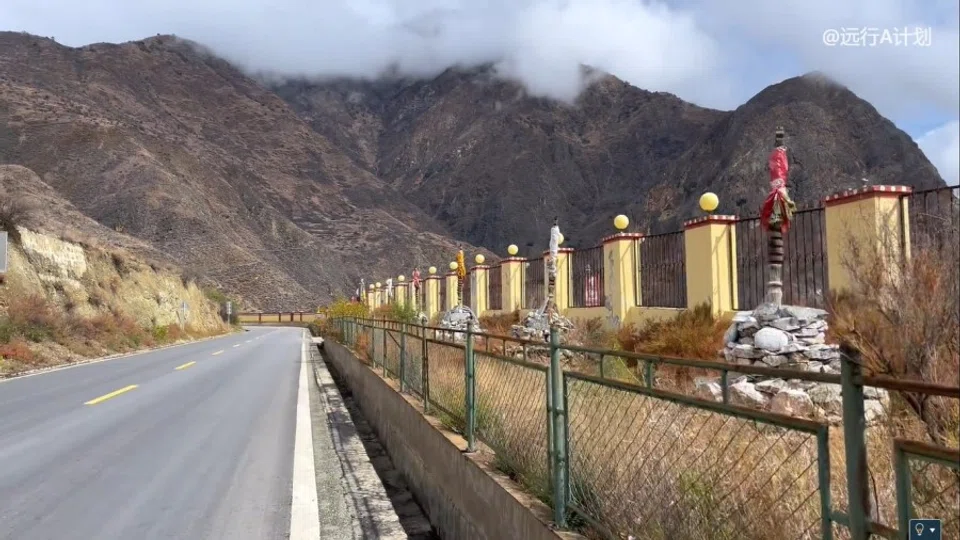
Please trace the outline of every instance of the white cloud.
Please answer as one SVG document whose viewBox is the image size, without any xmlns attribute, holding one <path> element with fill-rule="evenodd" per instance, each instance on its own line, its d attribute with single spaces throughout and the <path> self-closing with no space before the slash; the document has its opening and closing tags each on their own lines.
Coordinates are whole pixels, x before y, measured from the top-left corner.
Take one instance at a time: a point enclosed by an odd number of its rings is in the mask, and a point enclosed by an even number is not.
<svg viewBox="0 0 960 540">
<path fill-rule="evenodd" d="M 917 142 L 928 158 L 936 167 L 948 185 L 957 185 L 960 181 L 960 121 L 954 121 L 929 132 L 920 138 Z"/>
<path fill-rule="evenodd" d="M 374 77 L 391 66 L 411 75 L 430 75 L 450 66 L 497 61 L 501 72 L 518 79 L 537 94 L 568 100 L 581 89 L 579 64 L 586 64 L 611 72 L 644 89 L 671 92 L 701 105 L 728 109 L 736 107 L 765 86 L 801 72 L 821 70 L 873 103 L 883 114 L 904 126 L 924 114 L 947 121 L 960 117 L 960 16 L 956 0 L 808 0 L 804 2 L 774 2 L 763 0 L 122 0 L 1 0 L 0 28 L 31 31 L 76 46 L 93 42 L 134 40 L 159 33 L 173 33 L 195 40 L 247 69 L 283 75 Z M 845 27 L 891 29 L 918 26 L 933 27 L 931 46 L 828 47 L 822 43 L 825 29 Z"/>
</svg>

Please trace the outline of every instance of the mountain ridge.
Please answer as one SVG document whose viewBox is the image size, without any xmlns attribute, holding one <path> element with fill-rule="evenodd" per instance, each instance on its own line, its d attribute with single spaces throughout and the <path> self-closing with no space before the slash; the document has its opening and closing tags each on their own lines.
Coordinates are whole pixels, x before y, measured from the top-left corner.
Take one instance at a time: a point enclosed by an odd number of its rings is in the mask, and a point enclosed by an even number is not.
<svg viewBox="0 0 960 540">
<path fill-rule="evenodd" d="M 573 105 L 530 96 L 521 85 L 498 77 L 491 66 L 451 68 L 428 80 L 398 77 L 375 80 L 267 80 L 243 73 L 202 46 L 169 35 L 137 41 L 70 48 L 33 36 L 0 31 L 0 162 L 25 166 L 78 210 L 109 228 L 120 229 L 220 287 L 263 309 L 309 308 L 339 293 L 352 293 L 361 277 L 378 281 L 419 266 L 445 266 L 460 243 L 471 253 L 502 253 L 508 243 L 521 246 L 521 255 L 540 256 L 553 218 L 559 216 L 569 247 L 589 247 L 609 231 L 614 214 L 630 215 L 632 231 L 672 231 L 698 212 L 695 201 L 704 190 L 718 193 L 722 212 L 753 216 L 767 188 L 765 164 L 776 125 L 787 128 L 792 194 L 803 205 L 834 192 L 868 183 L 900 183 L 920 188 L 944 183 L 913 140 L 855 94 L 812 73 L 769 86 L 732 112 L 703 108 L 667 93 L 642 90 L 610 75 L 597 75 Z"/>
</svg>

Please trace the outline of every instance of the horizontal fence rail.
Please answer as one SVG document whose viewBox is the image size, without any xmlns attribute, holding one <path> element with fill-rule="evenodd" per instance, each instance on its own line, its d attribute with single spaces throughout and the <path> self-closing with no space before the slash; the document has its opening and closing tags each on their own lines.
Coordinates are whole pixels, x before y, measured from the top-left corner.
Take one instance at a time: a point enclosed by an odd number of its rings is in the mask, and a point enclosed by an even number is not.
<svg viewBox="0 0 960 540">
<path fill-rule="evenodd" d="M 869 534 L 891 539 L 906 538 L 905 522 L 917 517 L 942 519 L 944 538 L 960 538 L 956 509 L 960 503 L 960 451 L 937 442 L 894 436 L 884 427 L 864 428 L 865 392 L 883 390 L 945 401 L 943 411 L 956 410 L 960 387 L 864 375 L 859 364 L 844 355 L 841 375 L 654 356 L 636 353 L 560 345 L 554 332 L 549 344 L 503 336 L 471 332 L 453 334 L 449 330 L 382 320 L 338 319 L 336 335 L 383 375 L 400 381 L 400 391 L 420 397 L 426 410 L 466 437 L 469 452 L 482 443 L 494 453 L 494 464 L 551 506 L 558 526 L 583 531 L 589 538 L 795 539 L 866 539 Z M 734 370 L 738 376 L 757 375 L 836 386 L 842 399 L 842 429 L 835 431 L 825 423 L 730 404 L 728 385 Z M 659 374 L 678 367 L 721 373 L 722 399 L 713 402 L 672 390 Z M 560 356 L 590 366 L 586 371 L 560 370 Z"/>
<path fill-rule="evenodd" d="M 604 274 L 603 245 L 592 248 L 577 250 L 572 253 L 570 303 L 571 307 L 579 308 L 600 307 L 604 305 Z"/>
<path fill-rule="evenodd" d="M 530 259 L 525 263 L 523 271 L 523 307 L 527 309 L 539 309 L 546 299 L 544 279 L 545 273 L 543 257 Z"/>
<path fill-rule="evenodd" d="M 489 309 L 494 310 L 503 310 L 502 279 L 502 270 L 500 266 L 496 266 L 491 268 L 490 268 L 487 274 L 488 278 L 488 297 Z"/>
<path fill-rule="evenodd" d="M 634 246 L 639 282 L 637 289 L 638 297 L 635 304 L 650 307 L 687 308 L 686 283 L 686 259 L 684 235 L 683 231 L 677 232 L 647 236 L 637 239 Z"/>
<path fill-rule="evenodd" d="M 825 240 L 825 212 L 822 207 L 795 212 L 792 224 L 784 239 L 783 300 L 784 304 L 824 307 L 828 291 Z M 764 301 L 768 260 L 767 233 L 758 218 L 739 219 L 735 224 L 737 275 L 737 310 L 753 309 Z"/>
</svg>

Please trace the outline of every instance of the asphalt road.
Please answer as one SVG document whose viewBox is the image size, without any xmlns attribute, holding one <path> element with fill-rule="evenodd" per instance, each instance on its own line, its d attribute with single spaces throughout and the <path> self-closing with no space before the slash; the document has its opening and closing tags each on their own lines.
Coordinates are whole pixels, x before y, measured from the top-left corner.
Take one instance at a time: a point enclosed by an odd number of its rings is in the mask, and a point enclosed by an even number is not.
<svg viewBox="0 0 960 540">
<path fill-rule="evenodd" d="M 237 335 L 0 382 L 0 540 L 204 539 L 259 540 L 298 537 L 291 529 L 291 510 L 317 504 L 315 483 L 298 489 L 293 483 L 295 460 L 313 468 L 312 443 L 307 457 L 295 457 L 295 440 L 298 435 L 298 395 L 305 392 L 306 371 L 302 373 L 303 330 L 290 328 L 259 328 Z M 312 509 L 298 511 L 309 523 Z"/>
</svg>

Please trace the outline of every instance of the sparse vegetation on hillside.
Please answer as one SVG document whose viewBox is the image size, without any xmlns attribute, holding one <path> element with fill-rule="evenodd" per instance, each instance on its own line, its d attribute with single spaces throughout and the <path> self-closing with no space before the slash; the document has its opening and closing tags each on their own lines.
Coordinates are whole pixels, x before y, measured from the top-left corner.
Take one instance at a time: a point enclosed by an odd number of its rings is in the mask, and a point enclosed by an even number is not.
<svg viewBox="0 0 960 540">
<path fill-rule="evenodd" d="M 183 328 L 175 324 L 163 326 L 144 327 L 132 319 L 120 313 L 108 313 L 89 318 L 84 318 L 56 308 L 44 297 L 37 294 L 10 299 L 6 315 L 0 315 L 0 377 L 7 376 L 61 362 L 113 353 L 124 352 L 171 343 L 187 339 L 205 337 L 206 333 L 189 327 Z"/>
<path fill-rule="evenodd" d="M 30 209 L 29 205 L 19 200 L 8 198 L 0 199 L 0 231 L 6 231 L 9 237 L 12 242 L 19 243 L 20 239 L 19 233 L 17 227 L 23 226 L 29 217 L 30 213 Z"/>
</svg>

